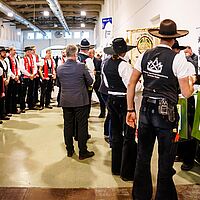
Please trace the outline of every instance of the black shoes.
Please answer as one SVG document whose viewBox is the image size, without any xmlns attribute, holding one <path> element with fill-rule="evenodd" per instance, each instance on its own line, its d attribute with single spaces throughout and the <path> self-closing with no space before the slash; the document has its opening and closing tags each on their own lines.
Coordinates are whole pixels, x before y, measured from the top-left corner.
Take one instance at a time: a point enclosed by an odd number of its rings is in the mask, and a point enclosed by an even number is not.
<svg viewBox="0 0 200 200">
<path fill-rule="evenodd" d="M 49 105 L 45 106 L 45 108 L 52 109 L 53 107 Z"/>
<path fill-rule="evenodd" d="M 181 166 L 181 170 L 186 171 L 188 171 L 192 169 L 194 165 L 194 163 L 192 164 L 187 164 L 183 163 Z"/>
<path fill-rule="evenodd" d="M 25 109 L 23 109 L 22 108 L 21 113 L 25 113 Z"/>
<path fill-rule="evenodd" d="M 120 178 L 124 181 L 133 181 L 133 176 L 132 178 L 130 177 L 122 177 Z"/>
<path fill-rule="evenodd" d="M 3 120 L 10 120 L 10 117 L 6 116 L 4 116 L 0 119 Z"/>
<path fill-rule="evenodd" d="M 72 151 L 68 151 L 67 154 L 68 157 L 72 157 L 75 152 L 73 149 Z"/>
<path fill-rule="evenodd" d="M 0 124 L 3 124 L 3 121 L 0 120 Z"/>
<path fill-rule="evenodd" d="M 105 118 L 105 113 L 99 113 L 101 114 L 97 117 L 100 118 Z"/>
<path fill-rule="evenodd" d="M 87 152 L 83 154 L 79 154 L 79 159 L 82 160 L 89 158 L 95 155 L 96 154 L 92 151 L 87 151 Z"/>
</svg>

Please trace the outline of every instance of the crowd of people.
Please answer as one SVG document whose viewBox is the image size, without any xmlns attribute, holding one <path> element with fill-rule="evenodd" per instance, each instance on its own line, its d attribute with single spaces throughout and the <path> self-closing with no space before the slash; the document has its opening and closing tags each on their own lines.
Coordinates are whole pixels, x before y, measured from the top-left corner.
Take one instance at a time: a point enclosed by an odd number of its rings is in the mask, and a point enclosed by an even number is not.
<svg viewBox="0 0 200 200">
<path fill-rule="evenodd" d="M 177 133 L 179 117 L 177 109 L 178 95 L 181 94 L 188 99 L 188 129 L 191 134 L 194 117 L 195 104 L 192 96 L 198 73 L 198 58 L 189 46 L 181 47 L 176 39 L 188 35 L 188 30 L 177 30 L 175 22 L 169 19 L 161 21 L 160 29 L 149 29 L 149 34 L 160 39 L 160 44 L 156 47 L 148 50 L 139 56 L 133 68 L 126 56 L 127 52 L 136 47 L 128 45 L 123 38 L 116 38 L 112 41 L 112 45 L 104 48 L 104 53 L 108 56 L 104 59 L 95 53 L 94 47 L 87 39 L 83 39 L 79 45 L 68 45 L 62 52 L 62 57 L 59 61 L 57 68 L 51 54 L 51 50 L 47 50 L 45 58 L 41 60 L 35 52 L 35 46 L 25 48 L 25 56 L 21 59 L 17 55 L 14 47 L 7 49 L 0 47 L 0 89 L 0 120 L 8 120 L 12 114 L 24 113 L 26 109 L 41 110 L 45 108 L 51 109 L 51 95 L 55 79 L 59 88 L 58 97 L 58 106 L 63 108 L 64 130 L 64 140 L 68 158 L 75 154 L 74 139 L 78 141 L 79 155 L 80 160 L 92 157 L 96 153 L 87 149 L 87 141 L 91 136 L 88 129 L 88 119 L 90 115 L 92 100 L 92 92 L 95 91 L 100 103 L 100 111 L 99 118 L 105 118 L 104 125 L 104 138 L 110 145 L 112 154 L 111 161 L 111 171 L 113 175 L 119 175 L 123 181 L 134 181 L 133 196 L 135 200 L 152 199 L 151 159 L 156 137 L 158 141 L 158 171 L 156 200 L 177 200 L 177 192 L 172 178 L 175 173 L 173 167 L 174 161 L 182 159 L 183 163 L 181 170 L 189 170 L 193 168 L 198 141 L 190 136 L 189 140 L 177 144 Z M 143 98 L 140 106 L 135 106 L 134 100 L 141 89 L 143 93 Z M 42 89 L 39 96 L 38 92 L 39 86 Z M 135 112 L 140 107 L 139 114 Z M 138 145 L 136 141 L 136 131 L 137 133 Z"/>
</svg>

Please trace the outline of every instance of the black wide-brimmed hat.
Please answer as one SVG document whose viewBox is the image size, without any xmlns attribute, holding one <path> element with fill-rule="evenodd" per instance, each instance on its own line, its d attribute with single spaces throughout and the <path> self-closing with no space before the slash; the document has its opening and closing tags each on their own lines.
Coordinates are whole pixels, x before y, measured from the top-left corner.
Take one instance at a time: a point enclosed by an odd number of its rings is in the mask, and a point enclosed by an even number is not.
<svg viewBox="0 0 200 200">
<path fill-rule="evenodd" d="M 0 52 L 4 51 L 7 52 L 7 50 L 4 46 L 0 46 Z"/>
<path fill-rule="evenodd" d="M 173 46 L 172 45 L 172 49 L 178 49 L 183 50 L 187 48 L 186 46 L 180 46 L 178 41 L 176 39 L 175 42 Z"/>
<path fill-rule="evenodd" d="M 30 47 L 25 47 L 24 51 L 26 51 L 24 52 L 28 51 L 33 49 L 29 46 Z"/>
<path fill-rule="evenodd" d="M 190 32 L 187 30 L 177 30 L 177 28 L 176 23 L 172 20 L 170 19 L 167 19 L 163 20 L 160 24 L 160 28 L 158 29 L 149 29 L 148 32 L 152 35 L 159 38 L 164 39 L 170 39 L 179 38 L 184 36 L 188 34 Z"/>
<path fill-rule="evenodd" d="M 136 47 L 137 46 L 133 46 L 127 45 L 126 40 L 125 42 L 124 38 L 116 38 L 112 41 L 112 45 L 109 47 L 105 47 L 104 49 L 104 53 L 110 55 L 117 55 L 121 53 L 125 53 Z"/>
<path fill-rule="evenodd" d="M 82 50 L 88 50 L 95 47 L 93 46 L 95 45 L 91 45 L 89 41 L 86 39 L 82 39 L 80 44 L 79 44 L 76 46 Z"/>
</svg>

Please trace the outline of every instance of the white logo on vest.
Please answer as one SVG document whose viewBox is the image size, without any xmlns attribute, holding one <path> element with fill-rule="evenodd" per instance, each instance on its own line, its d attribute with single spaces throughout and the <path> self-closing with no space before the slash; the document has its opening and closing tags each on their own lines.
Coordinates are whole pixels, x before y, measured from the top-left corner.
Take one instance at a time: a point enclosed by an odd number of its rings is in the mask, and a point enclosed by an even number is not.
<svg viewBox="0 0 200 200">
<path fill-rule="evenodd" d="M 150 60 L 147 65 L 147 70 L 154 73 L 161 73 L 162 69 L 163 66 L 161 62 L 158 61 L 158 57 L 157 59 L 156 57 L 154 61 Z"/>
</svg>

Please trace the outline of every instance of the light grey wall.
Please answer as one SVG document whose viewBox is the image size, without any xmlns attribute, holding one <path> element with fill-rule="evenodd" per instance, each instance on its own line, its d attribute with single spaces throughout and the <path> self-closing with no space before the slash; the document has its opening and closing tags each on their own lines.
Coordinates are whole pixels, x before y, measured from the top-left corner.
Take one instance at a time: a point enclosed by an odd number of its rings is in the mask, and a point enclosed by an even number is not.
<svg viewBox="0 0 200 200">
<path fill-rule="evenodd" d="M 56 38 L 55 35 L 56 30 L 52 30 L 54 31 L 51 31 L 52 35 L 52 39 L 36 39 L 32 40 L 28 39 L 27 38 L 28 33 L 32 31 L 23 31 L 24 40 L 23 43 L 23 47 L 35 45 L 37 50 L 37 52 L 40 56 L 42 51 L 43 50 L 52 46 L 56 47 L 54 48 L 59 48 L 64 47 L 68 44 L 79 44 L 81 40 L 81 38 L 79 39 L 74 39 L 74 32 L 79 32 L 83 33 L 85 31 L 85 32 L 89 32 L 89 37 L 88 39 L 91 44 L 94 44 L 94 32 L 93 30 L 70 30 L 71 33 L 72 31 L 72 37 L 71 39 L 67 39 L 63 36 L 65 35 L 64 31 L 61 31 L 63 35 L 62 36 L 61 38 Z M 34 32 L 35 36 L 36 36 L 36 31 L 35 34 Z"/>
</svg>

